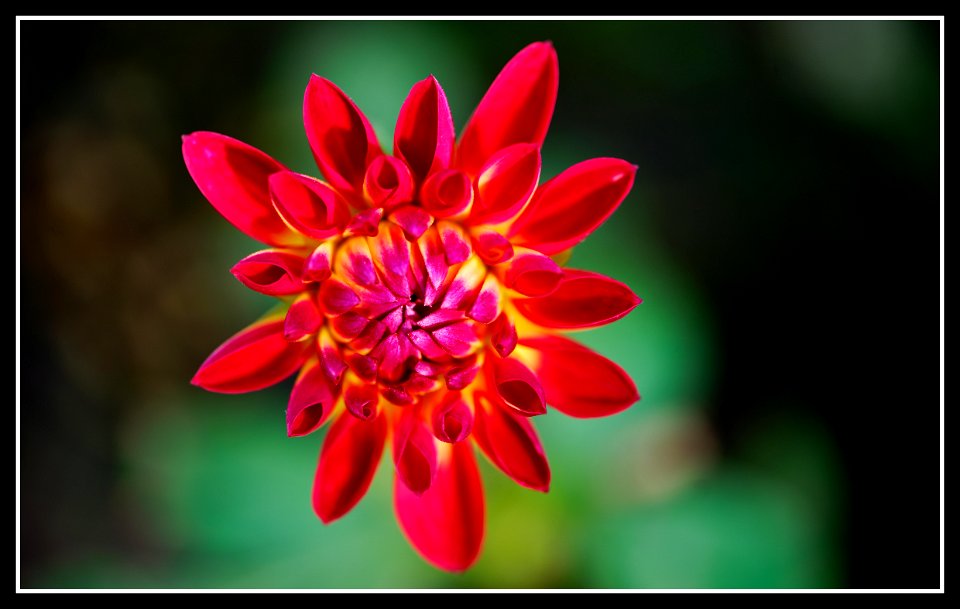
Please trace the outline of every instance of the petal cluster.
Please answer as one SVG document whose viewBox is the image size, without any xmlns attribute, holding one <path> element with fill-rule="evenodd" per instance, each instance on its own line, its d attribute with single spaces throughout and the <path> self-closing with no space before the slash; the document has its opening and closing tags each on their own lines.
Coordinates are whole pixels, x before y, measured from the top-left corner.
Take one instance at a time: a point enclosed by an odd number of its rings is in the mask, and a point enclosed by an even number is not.
<svg viewBox="0 0 960 609">
<path fill-rule="evenodd" d="M 395 509 L 400 526 L 414 547 L 437 568 L 462 571 L 476 560 L 484 537 L 484 498 L 472 444 L 516 483 L 546 493 L 551 469 L 531 419 L 553 408 L 572 417 L 600 417 L 620 412 L 640 399 L 633 381 L 618 365 L 561 334 L 619 320 L 642 301 L 623 283 L 589 271 L 564 268 L 557 263 L 615 211 L 633 185 L 635 166 L 615 158 L 583 160 L 542 185 L 540 149 L 553 113 L 559 77 L 556 53 L 550 43 L 533 43 L 521 51 L 502 70 L 464 128 L 458 144 L 444 90 L 433 76 L 414 85 L 399 112 L 391 155 L 384 152 L 366 116 L 338 86 L 314 74 L 307 85 L 303 107 L 305 132 L 323 180 L 293 172 L 258 149 L 223 135 L 202 131 L 183 137 L 183 153 L 188 171 L 206 198 L 235 227 L 268 246 L 240 260 L 230 271 L 245 287 L 280 299 L 279 307 L 223 343 L 203 362 L 192 383 L 211 391 L 233 393 L 258 390 L 297 374 L 285 413 L 288 436 L 306 436 L 332 420 L 321 447 L 313 488 L 313 510 L 327 524 L 348 513 L 364 496 L 386 451 L 395 468 Z"/>
</svg>

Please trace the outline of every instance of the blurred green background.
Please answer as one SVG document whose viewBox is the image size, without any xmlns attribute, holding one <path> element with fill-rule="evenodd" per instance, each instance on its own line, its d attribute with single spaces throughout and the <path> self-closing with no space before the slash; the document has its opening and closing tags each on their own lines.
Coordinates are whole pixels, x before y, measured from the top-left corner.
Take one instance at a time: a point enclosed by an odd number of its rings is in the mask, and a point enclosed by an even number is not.
<svg viewBox="0 0 960 609">
<path fill-rule="evenodd" d="M 669 587 L 937 587 L 937 407 L 932 348 L 938 199 L 938 22 L 408 22 L 20 22 L 21 196 L 21 585 L 25 587 Z M 459 129 L 503 63 L 529 41 L 552 39 L 560 55 L 561 81 L 556 113 L 543 150 L 545 179 L 590 156 L 617 156 L 640 165 L 635 188 L 616 215 L 575 252 L 570 265 L 602 272 L 628 283 L 645 302 L 623 321 L 576 337 L 625 366 L 644 397 L 633 409 L 610 419 L 579 421 L 554 413 L 536 419 L 555 479 L 548 495 L 524 490 L 483 462 L 489 529 L 481 560 L 464 575 L 449 575 L 426 566 L 402 538 L 390 507 L 391 468 L 384 462 L 367 498 L 342 521 L 324 527 L 310 509 L 310 488 L 321 437 L 286 439 L 283 415 L 290 383 L 247 396 L 211 395 L 187 384 L 197 366 L 220 342 L 268 308 L 270 300 L 244 289 L 227 270 L 258 245 L 234 230 L 204 201 L 181 163 L 179 135 L 197 130 L 219 131 L 257 146 L 296 170 L 316 174 L 301 125 L 302 93 L 311 71 L 329 77 L 354 98 L 389 147 L 396 114 L 411 84 L 432 72 L 443 84 Z"/>
</svg>

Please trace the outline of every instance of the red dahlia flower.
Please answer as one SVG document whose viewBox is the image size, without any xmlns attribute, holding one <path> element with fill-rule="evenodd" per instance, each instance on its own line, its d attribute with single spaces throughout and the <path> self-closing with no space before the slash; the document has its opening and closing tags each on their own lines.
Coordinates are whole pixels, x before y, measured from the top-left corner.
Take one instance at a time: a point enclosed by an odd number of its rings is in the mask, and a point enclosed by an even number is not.
<svg viewBox="0 0 960 609">
<path fill-rule="evenodd" d="M 611 215 L 631 188 L 636 167 L 622 160 L 602 157 L 581 162 L 540 186 L 540 148 L 552 116 L 558 85 L 558 63 L 551 43 L 531 43 L 500 72 L 455 144 L 454 128 L 444 92 L 433 76 L 414 85 L 399 112 L 392 156 L 384 154 L 366 117 L 336 85 L 314 74 L 304 98 L 304 122 L 309 143 L 325 181 L 290 171 L 260 150 L 223 135 L 201 131 L 182 138 L 187 171 L 212 205 L 241 231 L 271 247 L 240 260 L 231 271 L 246 287 L 282 299 L 280 307 L 226 341 L 205 360 L 191 382 L 212 392 L 239 393 L 266 388 L 299 371 L 286 411 L 287 435 L 302 437 L 333 419 L 322 446 L 313 487 L 313 508 L 326 524 L 350 511 L 366 492 L 389 439 L 396 472 L 395 507 L 400 526 L 414 547 L 431 563 L 446 570 L 465 570 L 477 557 L 484 534 L 484 500 L 471 441 L 502 471 L 523 486 L 547 492 L 551 473 L 530 417 L 545 414 L 548 405 L 572 417 L 600 417 L 620 412 L 640 399 L 633 381 L 617 364 L 563 336 L 561 331 L 595 327 L 620 319 L 641 302 L 625 284 L 592 272 L 561 268 L 557 261 Z"/>
</svg>

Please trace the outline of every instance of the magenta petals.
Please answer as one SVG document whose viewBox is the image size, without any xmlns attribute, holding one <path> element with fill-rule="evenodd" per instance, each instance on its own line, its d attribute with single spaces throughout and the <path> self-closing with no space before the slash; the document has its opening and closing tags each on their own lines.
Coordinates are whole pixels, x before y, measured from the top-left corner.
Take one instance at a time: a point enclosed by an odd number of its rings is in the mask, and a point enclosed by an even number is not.
<svg viewBox="0 0 960 609">
<path fill-rule="evenodd" d="M 633 185 L 636 167 L 620 159 L 608 158 L 597 158 L 578 163 L 555 177 L 539 188 L 527 207 L 512 226 L 509 235 L 514 243 L 527 246 L 548 255 L 555 254 L 571 247 L 582 241 L 610 216 L 625 198 Z"/>
<path fill-rule="evenodd" d="M 596 327 L 607 324 L 622 318 L 642 302 L 629 287 L 620 282 L 599 274 L 580 270 L 564 269 L 563 276 L 556 289 L 548 295 L 538 298 L 515 299 L 514 303 L 520 313 L 535 323 L 546 328 L 561 329 L 575 329 Z"/>
<path fill-rule="evenodd" d="M 488 90 L 464 128 L 458 151 L 458 163 L 468 174 L 476 175 L 484 163 L 496 152 L 510 145 L 518 143 L 542 144 L 553 114 L 559 79 L 559 70 L 556 52 L 550 42 L 536 42 L 523 49 L 507 63 Z"/>
<path fill-rule="evenodd" d="M 541 381 L 545 390 L 547 403 L 561 412 L 570 416 L 581 418 L 590 418 L 608 416 L 626 409 L 640 399 L 636 386 L 628 374 L 617 364 L 582 345 L 562 336 L 543 336 L 543 337 L 521 339 L 520 344 L 538 351 L 539 363 L 535 368 L 537 376 Z"/>
<path fill-rule="evenodd" d="M 268 186 L 269 175 L 286 170 L 281 164 L 259 150 L 235 139 L 212 132 L 197 132 L 183 136 L 182 151 L 187 169 L 202 193 L 208 200 L 224 217 L 245 234 L 271 246 L 301 245 L 305 239 L 288 227 L 277 214 L 272 204 Z"/>
</svg>

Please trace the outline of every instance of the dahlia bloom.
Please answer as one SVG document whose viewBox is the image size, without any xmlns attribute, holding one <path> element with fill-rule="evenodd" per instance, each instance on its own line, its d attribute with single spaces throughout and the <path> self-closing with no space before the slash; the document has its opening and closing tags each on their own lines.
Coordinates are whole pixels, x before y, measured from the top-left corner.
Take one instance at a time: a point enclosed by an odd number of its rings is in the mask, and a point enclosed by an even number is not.
<svg viewBox="0 0 960 609">
<path fill-rule="evenodd" d="M 247 288 L 280 298 L 278 307 L 222 344 L 204 362 L 191 382 L 212 392 L 239 393 L 263 389 L 297 373 L 285 415 L 288 436 L 307 436 L 332 419 L 321 449 L 313 487 L 313 509 L 325 524 L 348 513 L 364 497 L 387 445 L 396 471 L 394 500 L 397 519 L 410 542 L 432 565 L 457 572 L 476 561 L 484 535 L 484 499 L 472 444 L 519 485 L 547 492 L 551 472 L 531 419 L 551 407 L 572 417 L 600 417 L 620 412 L 640 399 L 634 383 L 617 364 L 564 336 L 561 332 L 599 326 L 622 318 L 641 302 L 624 283 L 589 271 L 562 268 L 557 262 L 611 215 L 631 189 L 636 167 L 620 159 L 598 158 L 580 162 L 540 186 L 540 148 L 553 113 L 558 84 L 558 61 L 551 43 L 533 43 L 521 51 L 501 71 L 456 141 L 445 93 L 432 75 L 414 85 L 398 113 L 392 156 L 384 153 L 366 117 L 336 85 L 314 74 L 308 83 L 303 106 L 306 134 L 324 181 L 291 171 L 258 149 L 218 133 L 198 132 L 182 138 L 186 167 L 204 196 L 231 224 L 269 247 L 241 259 L 231 271 Z"/>
</svg>

